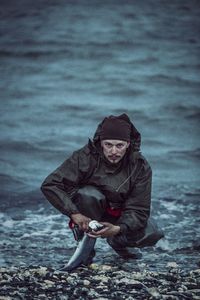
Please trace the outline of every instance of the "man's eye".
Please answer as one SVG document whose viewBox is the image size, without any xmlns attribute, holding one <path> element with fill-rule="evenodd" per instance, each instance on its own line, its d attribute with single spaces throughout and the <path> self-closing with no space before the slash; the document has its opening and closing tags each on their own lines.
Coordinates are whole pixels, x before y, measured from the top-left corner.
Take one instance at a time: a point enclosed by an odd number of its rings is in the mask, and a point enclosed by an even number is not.
<svg viewBox="0 0 200 300">
<path fill-rule="evenodd" d="M 112 147 L 112 144 L 108 143 L 105 143 L 105 146 L 110 147 Z"/>
<path fill-rule="evenodd" d="M 119 148 L 121 148 L 125 145 L 123 144 L 118 144 L 117 147 Z"/>
</svg>

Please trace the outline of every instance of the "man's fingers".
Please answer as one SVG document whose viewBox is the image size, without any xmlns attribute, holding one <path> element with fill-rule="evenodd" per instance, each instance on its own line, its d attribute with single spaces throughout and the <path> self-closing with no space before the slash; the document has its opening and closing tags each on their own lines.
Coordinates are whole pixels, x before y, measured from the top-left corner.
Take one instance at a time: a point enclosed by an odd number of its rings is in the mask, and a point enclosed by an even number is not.
<svg viewBox="0 0 200 300">
<path fill-rule="evenodd" d="M 104 226 L 108 227 L 112 224 L 111 223 L 105 222 L 101 222 L 101 224 L 106 225 Z"/>
<path fill-rule="evenodd" d="M 107 227 L 105 228 L 104 228 L 98 231 L 92 231 L 87 233 L 88 235 L 88 236 L 96 238 L 101 237 L 103 237 L 103 235 L 108 229 L 108 227 Z"/>
<path fill-rule="evenodd" d="M 88 223 L 84 223 L 83 226 L 83 230 L 86 231 L 88 230 Z"/>
<path fill-rule="evenodd" d="M 96 235 L 95 235 L 91 233 L 87 233 L 88 236 L 91 237 L 96 238 L 101 237 Z"/>
<path fill-rule="evenodd" d="M 99 235 L 100 235 L 107 231 L 109 228 L 107 227 L 104 228 L 98 231 L 95 232 Z"/>
</svg>

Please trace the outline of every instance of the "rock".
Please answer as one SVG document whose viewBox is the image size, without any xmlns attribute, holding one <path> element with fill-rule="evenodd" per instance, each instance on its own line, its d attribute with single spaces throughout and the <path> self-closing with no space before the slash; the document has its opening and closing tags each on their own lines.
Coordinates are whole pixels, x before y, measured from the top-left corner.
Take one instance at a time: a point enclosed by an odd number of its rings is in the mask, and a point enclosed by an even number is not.
<svg viewBox="0 0 200 300">
<path fill-rule="evenodd" d="M 198 269 L 190 271 L 190 275 L 193 276 L 200 276 L 200 269 Z"/>
<path fill-rule="evenodd" d="M 200 289 L 194 289 L 190 291 L 193 293 L 191 294 L 196 294 L 194 295 L 199 296 L 200 299 Z"/>
<path fill-rule="evenodd" d="M 108 283 L 110 280 L 107 276 L 103 275 L 97 275 L 93 277 L 92 280 L 95 281 L 99 282 L 100 284 L 103 283 Z"/>
<path fill-rule="evenodd" d="M 57 296 L 56 299 L 57 300 L 69 300 L 69 299 L 68 295 L 59 295 L 61 296 Z"/>
<path fill-rule="evenodd" d="M 112 267 L 108 265 L 102 265 L 100 269 L 103 271 L 111 271 L 112 269 Z"/>
<path fill-rule="evenodd" d="M 58 276 L 62 274 L 60 271 L 57 270 L 53 272 L 54 274 L 54 275 Z"/>
<path fill-rule="evenodd" d="M 198 287 L 196 283 L 189 282 L 185 282 L 185 286 L 186 286 L 188 290 L 192 290 L 197 288 Z"/>
<path fill-rule="evenodd" d="M 93 298 L 96 299 L 101 296 L 93 289 L 90 289 L 88 293 L 88 296 Z"/>
<path fill-rule="evenodd" d="M 88 267 L 93 270 L 98 270 L 99 269 L 99 265 L 94 263 L 93 263 Z"/>
<path fill-rule="evenodd" d="M 58 284 L 56 287 L 56 290 L 62 290 L 64 288 L 62 284 Z"/>
<path fill-rule="evenodd" d="M 38 297 L 39 300 L 45 299 L 43 300 L 47 299 L 46 295 L 44 294 L 39 294 Z"/>
<path fill-rule="evenodd" d="M 1 267 L 0 269 L 0 273 L 7 273 L 7 268 Z"/>
<path fill-rule="evenodd" d="M 129 287 L 138 289 L 142 289 L 144 286 L 144 284 L 140 282 L 133 279 L 125 278 L 120 278 L 122 279 L 118 279 L 114 281 L 117 285 L 122 286 L 120 285 L 124 285 L 129 288 Z"/>
<path fill-rule="evenodd" d="M 3 279 L 9 282 L 12 278 L 11 276 L 6 273 L 4 273 L 2 277 L 3 277 Z"/>
<path fill-rule="evenodd" d="M 154 287 L 150 288 L 147 289 L 147 290 L 150 295 L 154 297 L 154 299 L 161 299 L 161 297 L 160 293 L 158 289 Z"/>
<path fill-rule="evenodd" d="M 175 269 L 179 268 L 179 267 L 176 262 L 168 262 L 166 266 L 168 268 L 175 268 Z"/>
<path fill-rule="evenodd" d="M 101 297 L 97 298 L 95 299 L 97 300 L 111 300 L 109 298 Z"/>
<path fill-rule="evenodd" d="M 83 287 L 81 289 L 81 293 L 87 294 L 89 290 L 87 289 L 89 288 Z"/>
<path fill-rule="evenodd" d="M 167 300 L 179 300 L 180 298 L 176 296 L 170 295 L 162 295 L 162 298 L 160 299 Z"/>
<path fill-rule="evenodd" d="M 96 287 L 96 289 L 100 294 L 104 294 L 108 296 L 110 293 L 110 292 L 109 288 L 105 286 L 100 286 L 102 287 L 98 286 L 100 287 Z"/>
<path fill-rule="evenodd" d="M 72 285 L 74 285 L 74 278 L 69 276 L 70 277 L 66 278 L 66 282 L 67 282 Z"/>
<path fill-rule="evenodd" d="M 132 275 L 133 278 L 139 280 L 143 280 L 144 276 L 142 273 L 138 272 L 134 272 Z"/>
<path fill-rule="evenodd" d="M 31 275 L 30 271 L 26 270 L 23 274 L 24 277 L 30 277 Z"/>
<path fill-rule="evenodd" d="M 168 273 L 165 275 L 165 279 L 168 281 L 175 283 L 178 281 L 179 277 L 178 275 L 177 277 L 177 274 Z"/>
<path fill-rule="evenodd" d="M 90 285 L 90 281 L 85 279 L 84 281 L 83 279 L 83 283 L 85 286 L 89 286 Z"/>
<path fill-rule="evenodd" d="M 178 291 L 182 292 L 187 291 L 187 287 L 186 286 L 182 284 L 178 289 Z"/>
<path fill-rule="evenodd" d="M 3 286 L 8 284 L 10 282 L 7 280 L 1 280 L 0 282 L 0 286 Z"/>
<path fill-rule="evenodd" d="M 44 280 L 44 283 L 48 286 L 52 286 L 56 283 L 55 282 L 48 280 Z"/>
<path fill-rule="evenodd" d="M 21 300 L 25 298 L 23 296 L 20 292 L 16 291 L 12 294 L 15 296 L 16 296 L 16 298 Z M 15 297 L 14 298 L 15 300 Z"/>
<path fill-rule="evenodd" d="M 45 267 L 39 267 L 41 268 L 37 269 L 36 273 L 42 276 L 45 276 L 48 272 L 47 268 Z"/>
<path fill-rule="evenodd" d="M 121 299 L 119 300 L 123 299 L 126 300 L 127 298 L 127 293 L 125 293 L 122 291 L 118 291 L 120 290 L 113 292 L 112 291 L 112 295 L 113 299 Z"/>
</svg>

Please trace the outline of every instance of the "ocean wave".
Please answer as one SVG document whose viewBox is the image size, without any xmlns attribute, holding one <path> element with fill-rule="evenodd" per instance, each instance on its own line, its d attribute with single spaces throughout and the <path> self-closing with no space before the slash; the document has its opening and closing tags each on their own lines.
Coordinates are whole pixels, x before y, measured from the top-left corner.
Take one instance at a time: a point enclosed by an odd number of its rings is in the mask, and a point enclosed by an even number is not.
<svg viewBox="0 0 200 300">
<path fill-rule="evenodd" d="M 6 141 L 1 141 L 1 150 L 7 150 L 7 151 L 11 150 L 15 152 L 25 152 L 29 151 L 33 152 L 38 150 L 36 146 L 35 148 L 35 145 L 25 141 L 4 140 Z"/>
<path fill-rule="evenodd" d="M 127 61 L 127 64 L 131 66 L 131 67 L 134 66 L 134 67 L 139 65 L 140 66 L 144 66 L 153 65 L 159 63 L 159 58 L 152 56 L 147 56 L 147 57 L 135 59 L 131 59 Z"/>
<path fill-rule="evenodd" d="M 189 119 L 194 117 L 196 119 L 197 117 L 199 121 L 200 110 L 200 106 L 198 105 L 191 104 L 189 103 L 185 104 L 177 103 L 178 104 L 164 105 L 162 106 L 161 111 L 162 111 L 168 114 L 170 113 L 170 115 L 177 115 L 182 116 Z"/>
<path fill-rule="evenodd" d="M 157 140 L 153 138 L 150 139 L 146 138 L 145 140 L 145 144 L 147 147 L 151 147 L 160 148 L 158 149 L 162 148 L 165 149 L 168 145 L 168 143 L 160 140 L 158 138 Z"/>
<path fill-rule="evenodd" d="M 185 116 L 187 119 L 194 120 L 198 121 L 199 124 L 200 116 L 200 108 L 197 108 L 197 110 L 193 112 L 189 113 Z"/>
<path fill-rule="evenodd" d="M 198 81 L 191 80 L 182 78 L 183 77 L 170 75 L 162 74 L 156 74 L 154 75 L 149 75 L 144 77 L 144 80 L 147 82 L 160 83 L 172 86 L 181 87 L 189 86 L 194 88 L 198 88 L 199 89 L 200 82 Z"/>
<path fill-rule="evenodd" d="M 9 157 L 9 152 L 11 152 L 11 155 L 16 155 L 20 153 L 25 155 L 24 157 L 32 156 L 37 154 L 39 157 L 39 155 L 50 154 L 57 152 L 59 155 L 65 152 L 64 146 L 62 145 L 62 141 L 57 145 L 55 144 L 55 140 L 50 139 L 46 139 L 38 142 L 32 141 L 33 142 L 21 141 L 12 141 L 14 140 L 6 141 L 1 141 L 1 152 L 5 152 L 7 153 L 7 157 Z M 70 142 L 70 138 L 72 140 L 69 135 L 67 138 L 69 143 Z"/>
<path fill-rule="evenodd" d="M 184 247 L 185 246 L 181 247 L 176 247 L 178 248 L 174 249 L 174 252 L 183 254 L 186 253 L 193 253 L 194 251 L 198 251 L 199 253 L 200 249 L 200 245 L 199 241 L 193 241 L 190 246 Z"/>
<path fill-rule="evenodd" d="M 73 52 L 67 49 L 62 49 L 40 50 L 27 50 L 25 51 L 21 49 L 18 49 L 18 51 L 16 50 L 1 50 L 0 53 L 0 57 L 4 57 L 21 58 L 36 59 L 41 58 L 41 59 L 45 57 L 55 57 L 55 55 L 59 57 L 61 55 L 65 56 L 63 57 L 68 57 L 68 58 L 73 56 Z"/>
<path fill-rule="evenodd" d="M 79 113 L 81 114 L 85 112 L 89 114 L 92 113 L 96 112 L 96 106 L 91 104 L 92 105 L 87 105 L 87 106 L 78 104 L 80 105 L 66 104 L 59 104 L 55 106 L 54 111 L 63 112 L 63 111 L 68 113 L 69 114 Z"/>
<path fill-rule="evenodd" d="M 176 155 L 174 156 L 179 156 L 181 158 L 185 157 L 190 158 L 194 158 L 199 159 L 200 157 L 200 148 L 195 148 L 197 149 L 189 150 L 183 150 L 179 151 L 177 150 L 169 151 L 169 154 Z"/>
<path fill-rule="evenodd" d="M 104 95 L 108 96 L 121 97 L 119 98 L 124 97 L 137 97 L 145 94 L 145 91 L 143 90 L 127 87 L 125 89 L 122 85 L 121 89 L 119 86 L 114 89 L 110 90 L 110 86 L 109 89 L 106 91 L 105 89 L 103 92 Z"/>
<path fill-rule="evenodd" d="M 175 104 L 169 107 L 169 106 L 166 105 L 165 107 L 164 105 L 164 110 L 165 108 L 166 110 L 168 106 L 168 111 L 169 109 L 171 112 L 180 113 L 189 113 L 187 112 L 191 113 L 191 111 L 194 112 L 195 112 L 195 111 L 200 109 L 200 107 L 196 105 L 192 105 L 188 104 L 189 105 L 183 104 L 182 104 L 178 103 L 180 104 Z"/>
<path fill-rule="evenodd" d="M 27 184 L 21 185 L 18 184 L 15 186 L 11 184 L 15 182 L 15 177 L 10 176 L 10 180 L 7 186 L 3 187 L 3 188 L 0 192 L 0 196 L 1 200 L 0 204 L 0 208 L 2 212 L 8 212 L 12 215 L 14 219 L 16 215 L 16 218 L 21 220 L 24 216 L 25 212 L 25 209 L 31 208 L 33 209 L 37 209 L 39 205 L 47 205 L 46 201 L 44 201 L 44 198 L 41 191 L 40 192 L 39 185 L 37 190 L 30 189 L 30 187 L 26 185 Z M 6 175 L 1 176 L 6 178 Z"/>
<path fill-rule="evenodd" d="M 19 187 L 20 186 L 24 184 L 24 182 L 23 181 L 18 179 L 18 178 L 13 177 L 13 176 L 2 173 L 0 173 L 0 179 L 1 185 L 2 187 L 6 185 L 10 185 L 12 182 L 12 186 L 14 186 L 15 185 Z"/>
</svg>

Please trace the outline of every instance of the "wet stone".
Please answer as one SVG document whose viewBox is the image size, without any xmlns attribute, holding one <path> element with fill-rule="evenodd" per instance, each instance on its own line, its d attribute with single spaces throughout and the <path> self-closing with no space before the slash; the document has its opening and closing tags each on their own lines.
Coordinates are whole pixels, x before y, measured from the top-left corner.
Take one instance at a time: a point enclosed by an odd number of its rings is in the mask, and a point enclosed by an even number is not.
<svg viewBox="0 0 200 300">
<path fill-rule="evenodd" d="M 84 280 L 83 283 L 85 286 L 89 286 L 91 284 L 89 280 Z"/>
<path fill-rule="evenodd" d="M 133 279 L 123 278 L 116 280 L 115 283 L 120 286 L 123 286 L 121 285 L 128 287 L 139 289 L 143 288 L 144 285 L 140 282 Z"/>
<path fill-rule="evenodd" d="M 166 266 L 168 268 L 172 268 L 176 269 L 179 268 L 179 267 L 176 262 L 168 262 Z"/>
<path fill-rule="evenodd" d="M 38 297 L 38 299 L 43 300 L 47 299 L 46 295 L 44 294 L 39 294 Z"/>
</svg>

